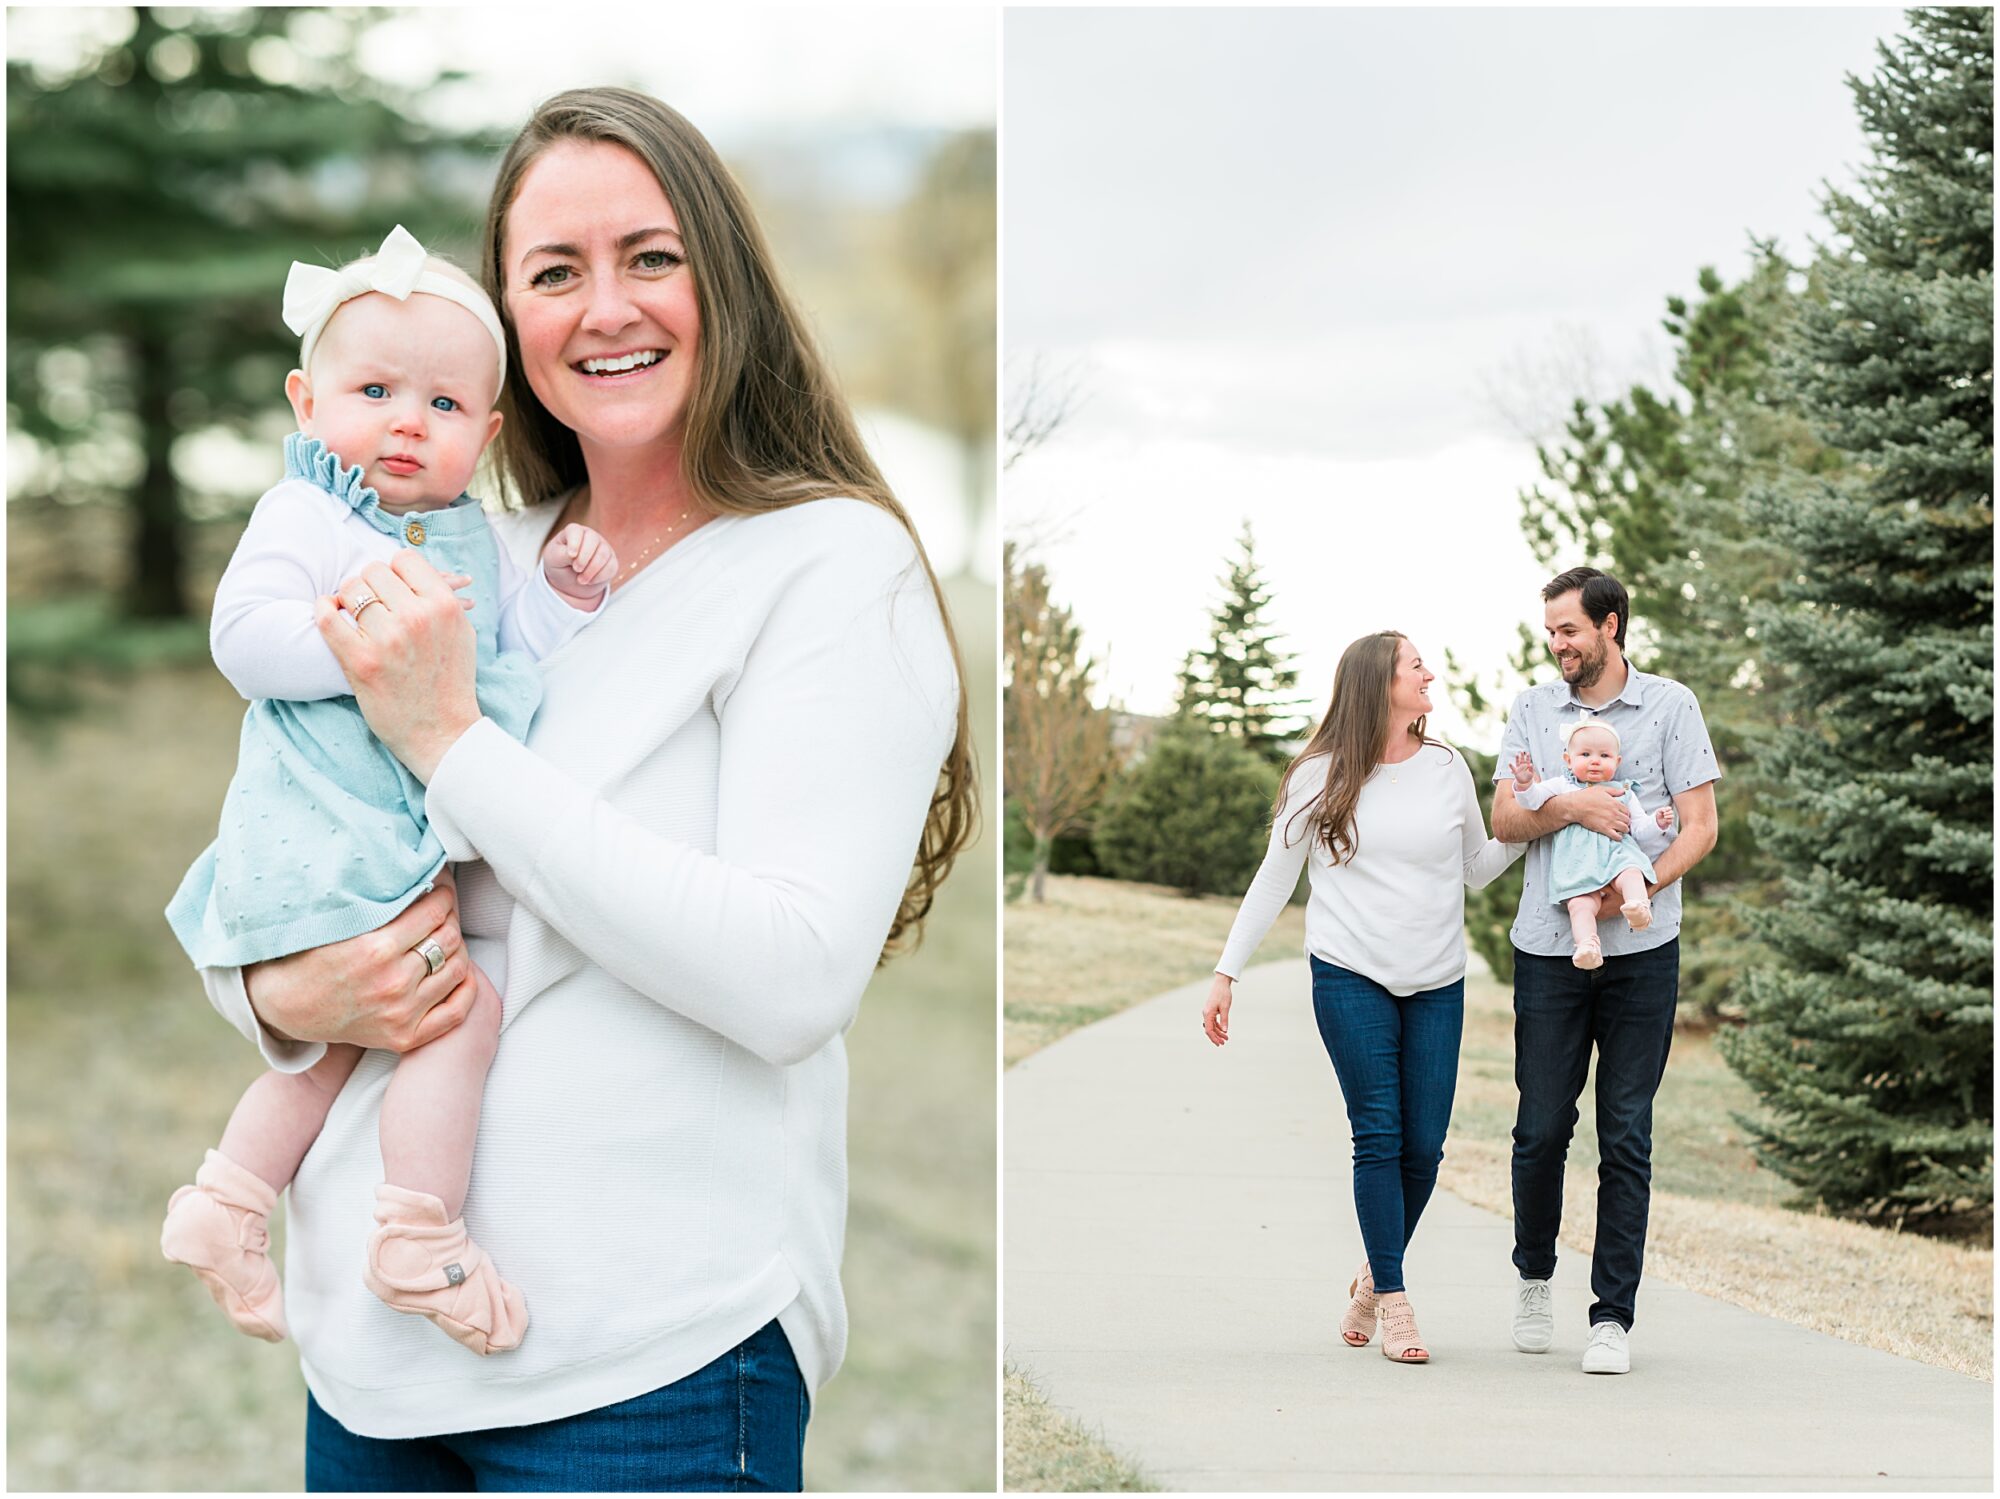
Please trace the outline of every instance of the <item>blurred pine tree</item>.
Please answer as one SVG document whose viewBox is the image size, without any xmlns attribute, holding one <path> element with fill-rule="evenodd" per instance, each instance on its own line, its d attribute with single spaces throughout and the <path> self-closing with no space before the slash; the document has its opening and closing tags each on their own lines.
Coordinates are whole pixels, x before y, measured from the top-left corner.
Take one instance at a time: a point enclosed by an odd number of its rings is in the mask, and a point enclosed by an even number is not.
<svg viewBox="0 0 2000 1499">
<path fill-rule="evenodd" d="M 359 36 L 376 18 L 367 12 L 272 8 L 169 11 L 139 7 L 124 40 L 80 55 L 68 72 L 8 61 L 8 413 L 10 425 L 58 454 L 51 482 L 69 500 L 98 497 L 129 503 L 135 516 L 123 598 L 128 614 L 147 619 L 186 615 L 186 506 L 173 461 L 176 439 L 205 426 L 248 431 L 254 417 L 282 404 L 281 384 L 298 347 L 277 316 L 282 285 L 292 259 L 335 261 L 366 252 L 398 220 L 427 242 L 472 243 L 497 141 L 450 135 L 417 122 L 405 96 L 364 76 L 355 59 Z M 128 447 L 133 461 L 86 495 L 62 453 Z"/>
</svg>

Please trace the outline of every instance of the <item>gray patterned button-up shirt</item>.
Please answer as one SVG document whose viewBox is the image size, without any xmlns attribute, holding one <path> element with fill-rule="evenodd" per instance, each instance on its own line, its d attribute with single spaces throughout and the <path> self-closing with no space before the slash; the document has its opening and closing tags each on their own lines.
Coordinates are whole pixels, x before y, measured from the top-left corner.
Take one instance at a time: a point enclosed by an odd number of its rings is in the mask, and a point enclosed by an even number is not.
<svg viewBox="0 0 2000 1499">
<path fill-rule="evenodd" d="M 1669 803 L 1672 796 L 1720 779 L 1721 774 L 1695 694 L 1683 684 L 1637 670 L 1627 664 L 1627 681 L 1618 696 L 1595 710 L 1583 704 L 1566 681 L 1558 680 L 1528 688 L 1518 695 L 1510 710 L 1494 779 L 1512 782 L 1511 761 L 1524 748 L 1532 757 L 1538 780 L 1564 774 L 1559 726 L 1578 717 L 1594 717 L 1608 723 L 1619 735 L 1622 758 L 1617 778 L 1636 781 L 1642 801 L 1652 809 Z M 1566 911 L 1549 899 L 1552 837 L 1543 837 L 1529 846 L 1520 906 L 1509 936 L 1517 949 L 1528 954 L 1568 957 L 1575 945 Z M 1676 938 L 1681 924 L 1681 891 L 1678 879 L 1654 896 L 1652 925 L 1635 934 L 1615 912 L 1598 926 L 1606 957 L 1651 950 Z"/>
</svg>

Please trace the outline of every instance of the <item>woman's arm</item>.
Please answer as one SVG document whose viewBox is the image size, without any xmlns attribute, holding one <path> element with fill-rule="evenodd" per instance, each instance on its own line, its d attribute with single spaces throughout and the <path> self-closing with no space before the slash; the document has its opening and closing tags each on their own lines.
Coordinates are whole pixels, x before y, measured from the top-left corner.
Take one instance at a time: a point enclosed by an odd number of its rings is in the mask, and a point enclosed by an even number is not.
<svg viewBox="0 0 2000 1499">
<path fill-rule="evenodd" d="M 1264 858 L 1243 898 L 1215 971 L 1226 978 L 1238 978 L 1292 895 L 1308 856 L 1312 835 L 1307 807 L 1325 785 L 1325 761 L 1296 771 L 1287 790 L 1284 804 L 1276 810 Z"/>
<path fill-rule="evenodd" d="M 803 527 L 798 551 L 718 712 L 720 731 L 714 854 L 659 835 L 477 716 L 428 767 L 427 808 L 452 857 L 483 856 L 505 888 L 609 973 L 638 991 L 780 1066 L 810 1057 L 850 1023 L 898 907 L 956 722 L 957 676 L 927 577 L 901 527 L 873 515 L 862 523 Z"/>
<path fill-rule="evenodd" d="M 1525 844 L 1510 844 L 1485 837 L 1485 822 L 1479 806 L 1469 766 L 1462 756 L 1457 756 L 1461 785 L 1462 874 L 1466 887 L 1477 890 L 1488 885 L 1525 852 Z"/>
</svg>

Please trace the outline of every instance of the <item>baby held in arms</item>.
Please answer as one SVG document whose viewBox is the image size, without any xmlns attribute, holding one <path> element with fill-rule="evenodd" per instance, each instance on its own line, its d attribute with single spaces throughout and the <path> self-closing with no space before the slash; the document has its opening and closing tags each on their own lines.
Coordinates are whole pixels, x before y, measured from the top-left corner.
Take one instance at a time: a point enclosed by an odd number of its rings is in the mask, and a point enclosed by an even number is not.
<svg viewBox="0 0 2000 1499">
<path fill-rule="evenodd" d="M 374 255 L 335 271 L 295 263 L 285 289 L 284 319 L 303 342 L 285 387 L 300 429 L 285 442 L 285 478 L 261 497 L 216 592 L 211 638 L 217 666 L 250 703 L 216 839 L 185 876 L 166 915 L 197 968 L 242 967 L 383 929 L 441 877 L 446 855 L 425 814 L 424 786 L 372 734 L 315 618 L 324 601 L 340 601 L 329 628 L 382 631 L 394 613 L 390 570 L 413 548 L 457 591 L 475 634 L 476 694 L 483 714 L 522 738 L 542 693 L 536 665 L 603 609 L 617 565 L 608 543 L 584 526 L 567 525 L 547 542 L 533 571 L 523 572 L 499 545 L 467 483 L 503 418 L 494 408 L 507 370 L 500 318 L 479 285 L 397 227 Z M 399 1059 L 380 1108 L 382 1169 L 362 1277 L 391 1309 L 422 1316 L 480 1355 L 517 1347 L 527 1324 L 525 1301 L 468 1237 L 462 1217 L 485 1081 L 499 1038 L 502 1004 L 487 976 L 425 932 L 399 939 L 434 979 L 444 970 L 477 986 L 465 1020 Z M 192 1268 L 240 1331 L 275 1342 L 287 1335 L 279 1283 L 267 1256 L 267 1217 L 313 1143 L 364 1049 L 335 1043 L 305 1072 L 268 1071 L 250 1085 L 191 1184 L 173 1193 L 161 1238 L 166 1258 Z"/>
<path fill-rule="evenodd" d="M 1602 945 L 1596 929 L 1608 901 L 1616 899 L 1631 930 L 1642 931 L 1650 924 L 1652 914 L 1648 886 L 1656 874 L 1648 852 L 1664 852 L 1673 819 L 1672 807 L 1664 806 L 1649 814 L 1641 803 L 1635 782 L 1616 779 L 1622 756 L 1617 731 L 1599 719 L 1581 718 L 1563 726 L 1565 776 L 1538 781 L 1531 757 L 1524 750 L 1511 765 L 1518 804 L 1528 811 L 1539 810 L 1552 796 L 1587 786 L 1614 786 L 1622 789 L 1631 820 L 1632 837 L 1618 841 L 1576 823 L 1555 832 L 1551 862 L 1551 901 L 1567 908 L 1575 941 L 1573 963 L 1580 969 L 1597 969 L 1603 962 Z"/>
</svg>

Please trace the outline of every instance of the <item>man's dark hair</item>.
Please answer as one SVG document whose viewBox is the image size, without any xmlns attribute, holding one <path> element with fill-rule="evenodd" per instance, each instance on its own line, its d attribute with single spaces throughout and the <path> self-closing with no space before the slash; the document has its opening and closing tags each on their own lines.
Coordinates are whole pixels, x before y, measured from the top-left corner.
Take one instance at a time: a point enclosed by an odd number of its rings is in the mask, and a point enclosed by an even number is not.
<svg viewBox="0 0 2000 1499">
<path fill-rule="evenodd" d="M 1622 652 L 1625 645 L 1630 606 L 1627 590 L 1614 578 L 1591 567 L 1576 567 L 1557 575 L 1543 589 L 1541 595 L 1545 603 L 1572 591 L 1579 591 L 1581 605 L 1593 625 L 1601 626 L 1607 616 L 1615 613 L 1618 620 L 1615 642 Z"/>
</svg>

